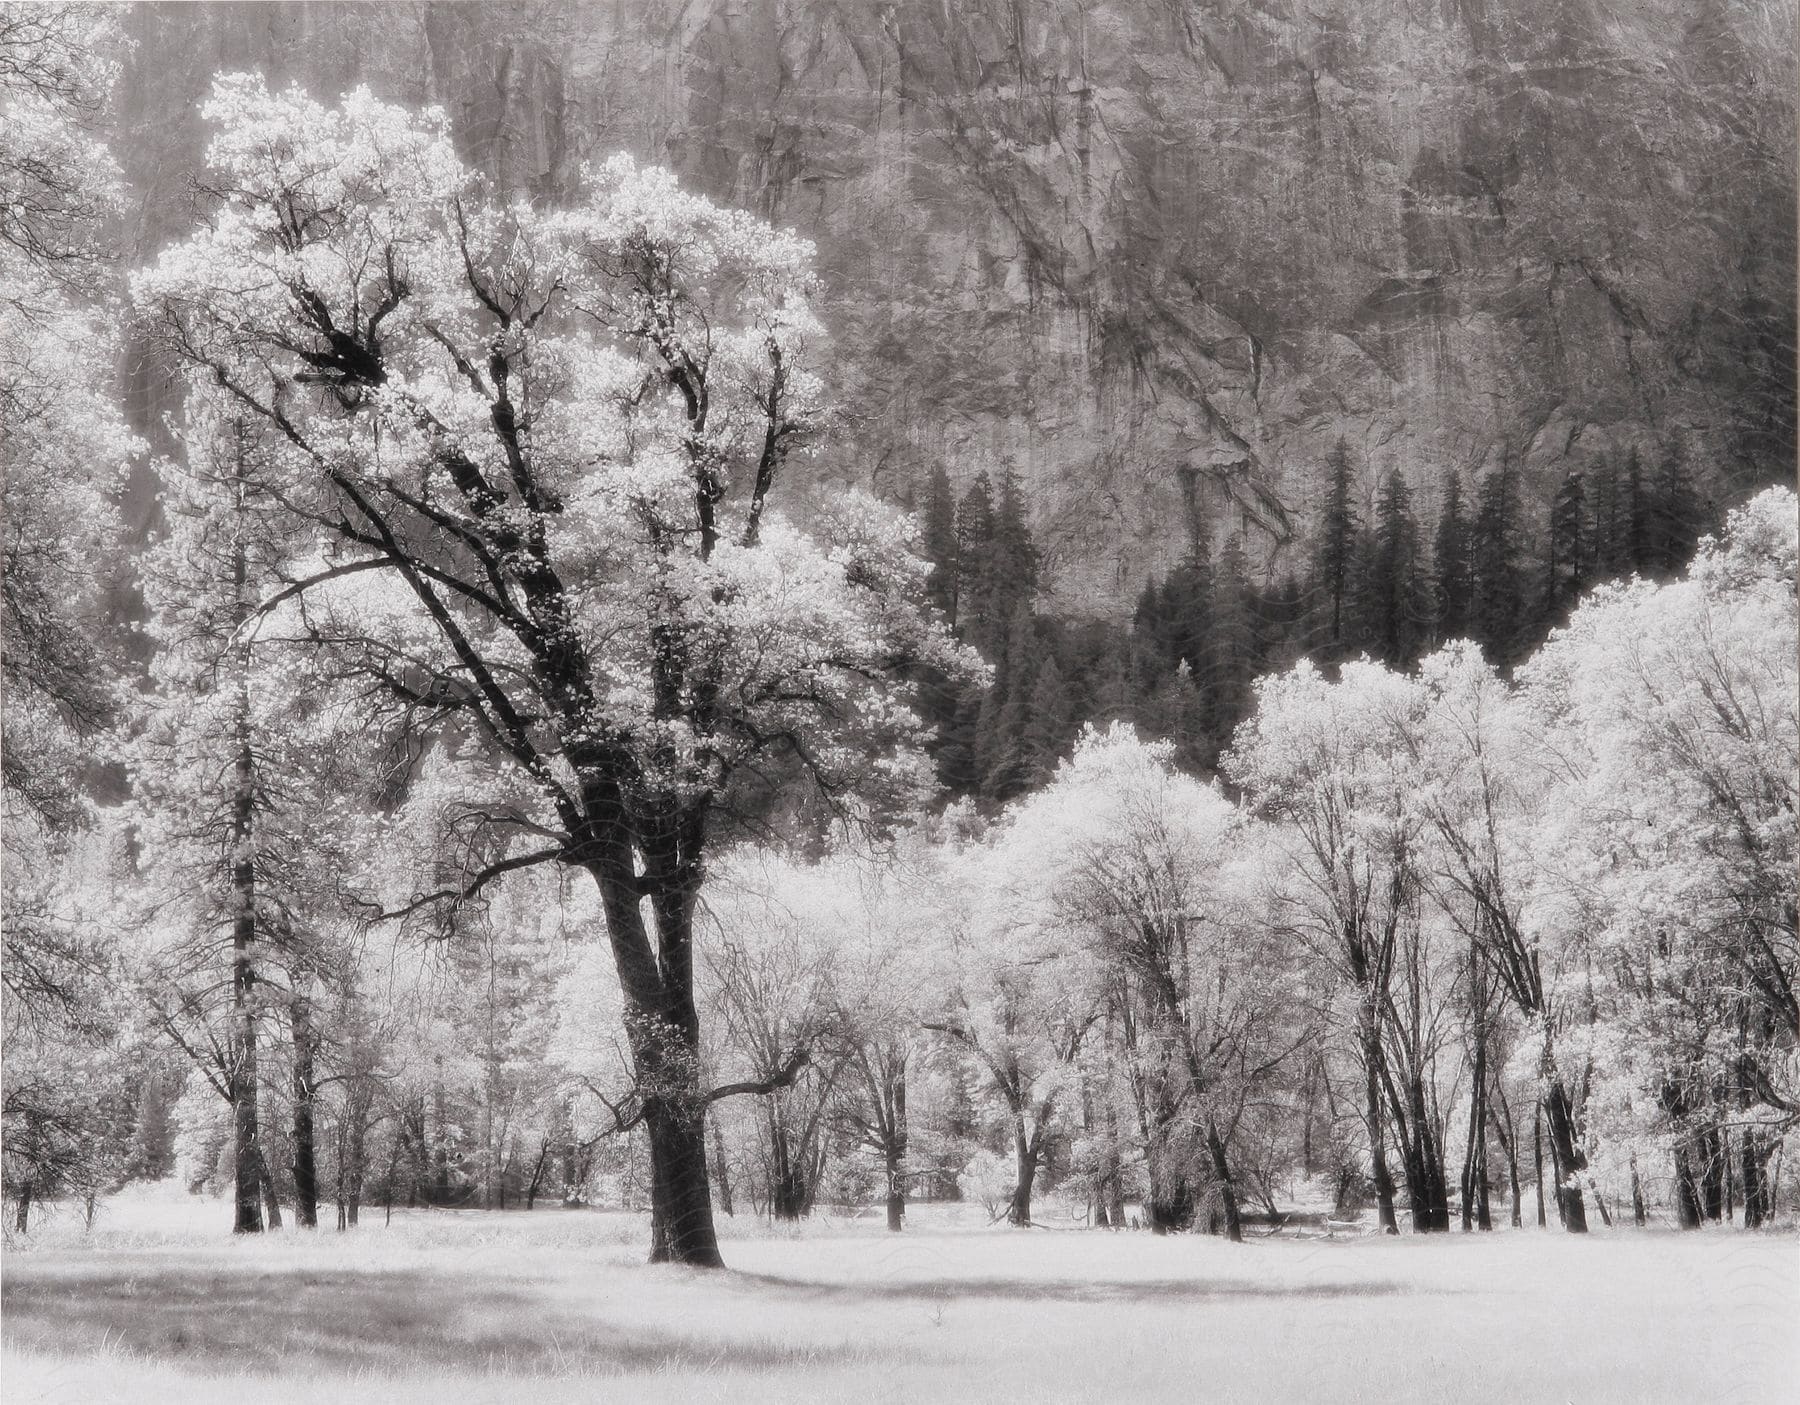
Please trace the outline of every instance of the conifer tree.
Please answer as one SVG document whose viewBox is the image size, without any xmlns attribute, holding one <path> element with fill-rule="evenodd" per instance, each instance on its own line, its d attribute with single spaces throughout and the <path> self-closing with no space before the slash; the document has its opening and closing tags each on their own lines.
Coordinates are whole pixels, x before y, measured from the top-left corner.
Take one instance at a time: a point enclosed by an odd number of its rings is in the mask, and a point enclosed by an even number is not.
<svg viewBox="0 0 1800 1405">
<path fill-rule="evenodd" d="M 1473 533 L 1473 634 L 1496 658 L 1509 662 L 1520 635 L 1526 592 L 1521 556 L 1521 524 L 1515 472 L 1506 461 L 1482 480 Z"/>
<path fill-rule="evenodd" d="M 956 516 L 957 561 L 956 580 L 957 622 L 961 636 L 993 661 L 994 632 L 1000 625 L 993 606 L 997 575 L 995 554 L 996 518 L 990 478 L 984 469 L 977 473 L 958 505 Z"/>
<path fill-rule="evenodd" d="M 1347 625 L 1355 604 L 1352 597 L 1358 554 L 1359 521 L 1353 496 L 1354 478 L 1347 441 L 1340 439 L 1327 458 L 1327 490 L 1319 525 L 1312 587 L 1323 609 L 1325 642 L 1331 653 L 1341 652 L 1345 642 Z"/>
<path fill-rule="evenodd" d="M 1026 716 L 1024 751 L 1032 784 L 1041 784 L 1053 773 L 1075 732 L 1077 717 L 1074 699 L 1053 653 L 1045 658 L 1034 679 Z"/>
<path fill-rule="evenodd" d="M 1544 595 L 1544 613 L 1551 623 L 1557 622 L 1579 596 L 1590 580 L 1592 567 L 1585 488 L 1582 473 L 1578 469 L 1569 471 L 1558 488 L 1551 511 Z"/>
<path fill-rule="evenodd" d="M 1609 460 L 1603 460 L 1593 473 L 1586 492 L 1590 505 L 1588 537 L 1592 579 L 1611 580 L 1629 572 L 1629 551 L 1622 511 L 1620 475 L 1617 465 Z"/>
<path fill-rule="evenodd" d="M 1677 575 L 1693 557 L 1704 509 L 1679 452 L 1673 450 L 1664 459 L 1651 488 L 1645 514 L 1647 543 L 1645 569 L 1666 575 Z"/>
<path fill-rule="evenodd" d="M 1258 668 L 1254 591 L 1241 535 L 1234 533 L 1223 546 L 1214 570 L 1212 647 L 1204 687 L 1213 752 L 1225 746 L 1238 722 L 1247 714 L 1251 696 L 1250 686 Z"/>
<path fill-rule="evenodd" d="M 1649 486 L 1645 483 L 1638 451 L 1634 446 L 1629 452 L 1623 477 L 1617 530 L 1622 532 L 1623 570 L 1642 573 L 1659 569 L 1660 555 L 1655 535 Z"/>
<path fill-rule="evenodd" d="M 1436 635 L 1442 641 L 1466 636 L 1471 626 L 1474 589 L 1470 532 L 1463 505 L 1460 475 L 1453 471 L 1446 486 L 1434 539 L 1433 557 L 1436 604 Z"/>
<path fill-rule="evenodd" d="M 933 565 L 926 583 L 927 598 L 954 626 L 957 614 L 958 543 L 955 495 L 946 470 L 941 462 L 934 466 L 929 478 L 921 525 L 923 553 Z"/>
<path fill-rule="evenodd" d="M 1040 555 L 1029 530 L 1022 482 L 1010 463 L 1002 472 L 994 518 L 995 588 L 1012 604 L 1035 597 L 1040 569 Z"/>
<path fill-rule="evenodd" d="M 1165 581 L 1161 601 L 1165 617 L 1166 659 L 1171 666 L 1185 662 L 1196 674 L 1205 667 L 1205 653 L 1211 629 L 1211 572 L 1205 556 L 1190 555 L 1178 564 Z"/>
<path fill-rule="evenodd" d="M 1431 628 L 1432 609 L 1417 526 L 1412 513 L 1409 489 L 1398 470 L 1391 470 L 1381 484 L 1363 594 L 1364 609 L 1367 619 L 1365 638 L 1375 654 L 1387 661 L 1401 666 L 1416 658 Z"/>
</svg>

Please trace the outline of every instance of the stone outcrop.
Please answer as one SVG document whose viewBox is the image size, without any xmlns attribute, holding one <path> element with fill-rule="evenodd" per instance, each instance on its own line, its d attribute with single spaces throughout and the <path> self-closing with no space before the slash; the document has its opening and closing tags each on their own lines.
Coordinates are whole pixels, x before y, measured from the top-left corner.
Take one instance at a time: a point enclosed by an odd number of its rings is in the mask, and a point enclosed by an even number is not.
<svg viewBox="0 0 1800 1405">
<path fill-rule="evenodd" d="M 1278 561 L 1307 521 L 1325 452 L 1343 436 L 1370 472 L 1400 467 L 1429 513 L 1444 476 L 1514 462 L 1541 511 L 1564 472 L 1633 444 L 1654 460 L 1678 451 L 1722 494 L 1793 471 L 1795 49 L 1792 0 L 1326 0 L 612 0 L 612 4 L 146 5 L 131 14 L 115 141 L 136 195 L 136 252 L 145 258 L 180 226 L 205 135 L 193 108 L 217 69 L 255 68 L 328 97 L 354 85 L 448 110 L 467 154 L 509 190 L 555 198 L 589 159 L 623 148 L 816 239 L 826 282 L 831 368 L 848 427 L 817 468 L 905 500 L 940 459 L 959 477 L 1009 464 L 1026 480 L 1062 606 L 1111 612 L 1191 544 L 1243 528 L 1258 555 Z M 140 410 L 159 399 L 145 375 Z"/>
</svg>

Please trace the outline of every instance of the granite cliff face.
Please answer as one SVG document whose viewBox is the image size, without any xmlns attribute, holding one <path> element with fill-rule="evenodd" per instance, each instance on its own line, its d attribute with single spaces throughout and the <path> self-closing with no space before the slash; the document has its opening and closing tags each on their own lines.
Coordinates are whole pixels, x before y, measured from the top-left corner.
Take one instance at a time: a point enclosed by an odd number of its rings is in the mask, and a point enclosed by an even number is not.
<svg viewBox="0 0 1800 1405">
<path fill-rule="evenodd" d="M 1795 5 L 1786 0 L 988 0 L 615 0 L 612 4 L 140 6 L 131 16 L 115 143 L 139 198 L 135 250 L 145 259 L 180 226 L 204 134 L 193 107 L 217 69 L 253 68 L 327 96 L 364 82 L 387 97 L 445 106 L 468 155 L 510 189 L 554 196 L 587 159 L 625 148 L 819 242 L 836 387 L 850 427 L 822 468 L 905 499 L 939 459 L 958 477 L 1011 463 L 1027 482 L 1062 606 L 1110 612 L 1193 542 L 1247 526 L 1252 547 L 1276 559 L 1307 522 L 1325 452 L 1341 435 L 1373 472 L 1400 466 L 1429 512 L 1444 478 L 1512 460 L 1543 506 L 1566 469 L 1636 444 L 1654 460 L 1678 450 L 1722 493 L 1793 472 Z M 146 372 L 139 409 L 161 398 Z"/>
</svg>

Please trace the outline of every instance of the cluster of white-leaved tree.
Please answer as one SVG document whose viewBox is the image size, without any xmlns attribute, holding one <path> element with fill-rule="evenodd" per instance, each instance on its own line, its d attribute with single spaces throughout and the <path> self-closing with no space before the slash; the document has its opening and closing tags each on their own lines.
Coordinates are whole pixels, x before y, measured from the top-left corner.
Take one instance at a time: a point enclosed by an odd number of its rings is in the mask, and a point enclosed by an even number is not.
<svg viewBox="0 0 1800 1405">
<path fill-rule="evenodd" d="M 883 1205 L 895 1230 L 913 1199 L 971 1197 L 1021 1225 L 1045 1191 L 1098 1224 L 1241 1231 L 1322 1193 L 1317 1212 L 1489 1227 L 1494 1196 L 1581 1230 L 1591 1210 L 1765 1221 L 1777 1208 L 1782 1140 L 1800 1118 L 1796 921 L 1795 496 L 1771 489 L 1738 511 L 1678 582 L 1604 587 L 1511 679 L 1459 644 L 1404 674 L 1364 662 L 1266 677 L 1216 780 L 1195 779 L 1122 722 L 1088 730 L 1048 784 L 996 814 L 934 807 L 913 689 L 982 672 L 930 607 L 911 522 L 867 496 L 819 489 L 792 468 L 827 432 L 808 244 L 618 158 L 557 207 L 504 198 L 459 160 L 445 121 L 353 93 L 335 107 L 243 75 L 218 80 L 194 230 L 128 284 L 142 338 L 182 388 L 154 541 L 130 552 L 113 535 L 110 483 L 135 454 L 112 394 L 122 278 L 98 255 L 115 181 L 81 124 L 108 84 L 91 14 L 9 10 L 1 32 L 6 543 L 6 1187 L 24 1229 L 33 1199 L 99 1194 L 135 1176 L 230 1188 L 237 1231 L 380 1203 L 530 1207 L 541 1199 L 647 1206 L 655 1258 L 717 1264 L 714 1206 L 799 1218 L 818 1205 Z M 109 562 L 132 560 L 143 642 L 114 656 L 103 639 Z"/>
</svg>

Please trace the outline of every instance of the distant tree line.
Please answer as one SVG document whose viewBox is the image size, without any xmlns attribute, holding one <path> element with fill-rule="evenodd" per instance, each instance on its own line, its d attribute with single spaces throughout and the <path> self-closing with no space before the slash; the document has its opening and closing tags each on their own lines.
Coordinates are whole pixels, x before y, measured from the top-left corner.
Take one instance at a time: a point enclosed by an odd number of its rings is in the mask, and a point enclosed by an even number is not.
<svg viewBox="0 0 1800 1405">
<path fill-rule="evenodd" d="M 1454 471 L 1445 480 L 1434 521 L 1428 521 L 1398 469 L 1370 481 L 1343 440 L 1328 454 L 1312 530 L 1295 566 L 1253 565 L 1244 536 L 1234 531 L 1213 554 L 1199 548 L 1141 588 L 1127 632 L 1039 610 L 1040 551 L 1027 526 L 1024 493 L 1014 470 L 976 474 L 959 498 L 942 466 L 933 472 L 919 510 L 933 602 L 994 667 L 992 683 L 927 687 L 940 779 L 950 794 L 1002 805 L 1044 782 L 1085 721 L 1130 720 L 1148 734 L 1172 741 L 1185 768 L 1208 774 L 1251 706 L 1253 680 L 1308 655 L 1326 668 L 1363 655 L 1404 668 L 1451 639 L 1473 639 L 1502 667 L 1523 660 L 1594 584 L 1636 575 L 1661 581 L 1680 571 L 1718 512 L 1675 451 L 1648 468 L 1637 448 L 1564 475 L 1546 516 L 1529 510 L 1517 466 L 1507 460 L 1470 483 Z"/>
</svg>

